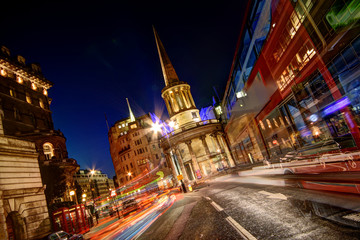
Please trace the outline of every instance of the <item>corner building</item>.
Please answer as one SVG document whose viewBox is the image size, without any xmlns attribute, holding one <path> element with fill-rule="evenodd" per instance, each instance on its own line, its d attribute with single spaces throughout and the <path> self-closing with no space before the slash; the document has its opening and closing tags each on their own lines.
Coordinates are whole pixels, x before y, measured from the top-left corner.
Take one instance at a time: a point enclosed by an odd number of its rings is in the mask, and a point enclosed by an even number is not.
<svg viewBox="0 0 360 240">
<path fill-rule="evenodd" d="M 119 187 L 137 179 L 150 174 L 154 175 L 159 171 L 163 171 L 164 175 L 167 176 L 172 173 L 169 168 L 169 164 L 165 161 L 161 161 L 163 158 L 163 153 L 159 143 L 158 135 L 153 133 L 151 129 L 153 122 L 149 113 L 135 119 L 129 104 L 130 117 L 117 121 L 110 129 L 108 134 L 110 146 L 110 151 L 113 163 L 115 169 L 116 177 Z"/>
<path fill-rule="evenodd" d="M 12 136 L 29 141 L 35 142 L 38 159 L 40 166 L 49 165 L 53 165 L 64 169 L 68 189 L 72 188 L 73 180 L 73 174 L 80 169 L 75 159 L 69 158 L 66 146 L 66 139 L 62 132 L 54 129 L 50 107 L 52 99 L 48 95 L 48 91 L 54 84 L 43 76 L 40 66 L 37 64 L 26 64 L 25 58 L 19 55 L 15 56 L 11 56 L 8 48 L 2 46 L 0 52 L 0 109 L 3 115 L 3 126 L 4 134 L 8 136 Z M 65 201 L 70 200 L 69 190 L 64 195 L 60 200 Z"/>
<path fill-rule="evenodd" d="M 193 183 L 218 173 L 218 170 L 227 167 L 234 167 L 235 165 L 222 130 L 221 124 L 218 120 L 213 119 L 202 121 L 199 114 L 199 110 L 197 109 L 190 90 L 190 85 L 184 81 L 180 81 L 159 37 L 154 27 L 154 34 L 165 84 L 161 95 L 165 102 L 171 121 L 174 125 L 170 132 L 165 133 L 161 140 L 161 146 L 164 150 L 166 157 L 171 164 L 175 176 L 182 175 L 184 179 L 185 183 Z"/>
<path fill-rule="evenodd" d="M 110 195 L 110 189 L 114 190 L 114 184 L 113 179 L 109 179 L 107 175 L 98 170 L 94 170 L 94 173 L 91 173 L 91 170 L 84 170 L 80 169 L 77 173 L 74 174 L 74 180 L 78 183 L 82 190 L 82 194 L 86 193 L 86 197 L 81 199 L 85 199 L 85 201 L 99 200 L 103 200 L 109 197 Z M 80 196 L 76 197 L 80 198 Z"/>
<path fill-rule="evenodd" d="M 277 1 L 265 0 L 249 1 L 231 71 L 222 103 L 226 110 L 228 121 L 225 130 L 228 136 L 232 150 L 241 162 L 264 159 L 279 160 L 289 152 L 307 155 L 327 152 L 359 150 L 360 145 L 359 119 L 360 107 L 360 42 L 359 33 L 360 27 L 358 14 L 359 1 L 319 1 L 301 0 L 297 1 L 281 0 Z"/>
</svg>

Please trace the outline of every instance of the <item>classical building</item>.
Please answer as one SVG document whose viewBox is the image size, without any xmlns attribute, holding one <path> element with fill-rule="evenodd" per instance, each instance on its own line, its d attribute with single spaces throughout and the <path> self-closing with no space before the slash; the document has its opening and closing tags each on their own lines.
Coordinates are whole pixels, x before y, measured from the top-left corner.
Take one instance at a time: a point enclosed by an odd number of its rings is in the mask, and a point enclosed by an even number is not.
<svg viewBox="0 0 360 240">
<path fill-rule="evenodd" d="M 184 179 L 185 183 L 197 181 L 218 173 L 225 167 L 234 167 L 235 165 L 223 132 L 221 123 L 216 119 L 201 119 L 199 112 L 196 106 L 191 93 L 189 84 L 183 81 L 180 81 L 159 37 L 154 27 L 154 33 L 159 56 L 162 70 L 165 82 L 165 86 L 161 92 L 167 108 L 170 117 L 170 121 L 167 127 L 169 131 L 162 131 L 164 135 L 161 140 L 161 147 L 163 148 L 167 158 L 171 164 L 175 176 L 182 175 Z"/>
<path fill-rule="evenodd" d="M 166 177 L 170 172 L 168 163 L 165 161 L 161 161 L 163 158 L 162 150 L 159 144 L 159 140 L 158 135 L 151 130 L 153 123 L 153 121 L 150 114 L 146 114 L 135 119 L 129 104 L 130 117 L 117 121 L 110 129 L 108 134 L 110 146 L 110 151 L 119 186 L 122 186 L 127 183 L 148 174 L 155 175 L 158 171 L 162 171 Z"/>
<path fill-rule="evenodd" d="M 350 1 L 349 4 L 342 1 L 327 1 L 251 0 L 248 4 L 236 51 L 222 104 L 227 114 L 228 122 L 225 129 L 235 156 L 242 162 L 255 161 L 261 159 L 281 160 L 289 152 L 297 152 L 297 154 L 315 154 L 338 151 L 352 151 L 360 148 L 360 30 L 357 1 Z"/>
<path fill-rule="evenodd" d="M 74 179 L 81 188 L 82 192 L 77 194 L 86 194 L 85 198 L 79 196 L 75 196 L 79 199 L 85 199 L 85 201 L 100 200 L 105 199 L 110 196 L 110 191 L 114 189 L 114 184 L 113 179 L 109 179 L 107 175 L 98 170 L 80 170 L 74 174 Z"/>
<path fill-rule="evenodd" d="M 68 187 L 72 186 L 72 176 L 80 168 L 76 161 L 68 156 L 66 145 L 66 139 L 60 130 L 54 130 L 50 107 L 51 99 L 48 95 L 48 90 L 52 87 L 53 83 L 48 80 L 43 76 L 40 66 L 36 64 L 26 65 L 24 57 L 18 55 L 14 57 L 10 56 L 10 51 L 6 47 L 2 46 L 0 50 L 0 107 L 3 112 L 3 126 L 4 134 L 8 136 L 14 136 L 25 140 L 34 141 L 40 166 L 47 165 L 55 165 L 60 168 L 64 168 Z M 61 200 L 69 200 L 68 190 Z"/>
<path fill-rule="evenodd" d="M 33 142 L 25 141 L 17 138 L 4 135 L 2 121 L 3 113 L 0 111 L 0 204 L 0 239 L 39 239 L 43 237 L 51 231 L 51 227 L 46 200 L 44 193 L 45 186 L 43 186 L 40 174 L 37 151 Z"/>
</svg>

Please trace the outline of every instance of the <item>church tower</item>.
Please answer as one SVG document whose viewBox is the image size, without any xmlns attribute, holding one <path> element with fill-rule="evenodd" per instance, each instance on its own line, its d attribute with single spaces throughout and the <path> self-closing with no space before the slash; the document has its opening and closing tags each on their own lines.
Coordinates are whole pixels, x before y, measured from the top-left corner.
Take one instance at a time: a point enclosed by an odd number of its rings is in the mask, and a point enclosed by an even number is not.
<svg viewBox="0 0 360 240">
<path fill-rule="evenodd" d="M 176 127 L 177 126 L 179 127 L 185 124 L 201 121 L 198 108 L 197 109 L 190 91 L 190 85 L 184 81 L 180 81 L 171 62 L 159 37 L 154 27 L 153 28 L 154 34 L 160 61 L 165 83 L 165 86 L 162 91 L 162 95 L 161 95 L 165 102 L 170 118 L 170 120 L 174 122 Z"/>
</svg>

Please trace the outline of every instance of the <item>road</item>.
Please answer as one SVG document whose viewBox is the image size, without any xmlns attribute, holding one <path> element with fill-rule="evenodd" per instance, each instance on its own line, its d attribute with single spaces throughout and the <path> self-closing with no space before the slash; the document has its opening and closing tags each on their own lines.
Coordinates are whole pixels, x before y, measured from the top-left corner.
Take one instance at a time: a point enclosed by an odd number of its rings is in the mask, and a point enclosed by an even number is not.
<svg viewBox="0 0 360 240">
<path fill-rule="evenodd" d="M 360 195 L 354 194 L 319 191 L 298 188 L 298 179 L 290 176 L 248 176 L 228 175 L 211 180 L 205 185 L 191 193 L 177 195 L 175 203 L 166 211 L 162 210 L 162 214 L 151 225 L 139 223 L 132 229 L 128 227 L 126 235 L 122 228 L 115 228 L 110 231 L 112 235 L 108 235 L 107 239 L 185 239 L 306 239 L 360 239 Z M 318 175 L 319 178 L 328 178 L 329 176 Z M 146 229 L 140 230 L 142 226 L 146 226 Z"/>
</svg>

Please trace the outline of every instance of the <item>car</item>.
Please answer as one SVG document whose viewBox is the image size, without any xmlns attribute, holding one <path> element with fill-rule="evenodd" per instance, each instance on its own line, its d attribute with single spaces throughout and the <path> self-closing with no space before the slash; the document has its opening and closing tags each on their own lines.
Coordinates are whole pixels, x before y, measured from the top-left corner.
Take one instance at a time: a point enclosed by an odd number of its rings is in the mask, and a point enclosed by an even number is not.
<svg viewBox="0 0 360 240">
<path fill-rule="evenodd" d="M 122 215 L 124 215 L 124 216 L 130 213 L 139 209 L 140 208 L 136 200 L 134 199 L 129 199 L 125 201 L 124 201 L 122 205 L 123 210 L 122 211 Z"/>
<path fill-rule="evenodd" d="M 84 239 L 82 234 L 72 234 L 62 231 L 59 231 L 49 234 L 46 239 L 49 240 L 80 240 Z"/>
</svg>

